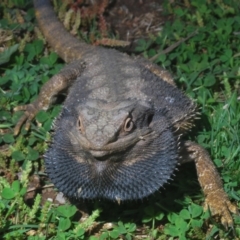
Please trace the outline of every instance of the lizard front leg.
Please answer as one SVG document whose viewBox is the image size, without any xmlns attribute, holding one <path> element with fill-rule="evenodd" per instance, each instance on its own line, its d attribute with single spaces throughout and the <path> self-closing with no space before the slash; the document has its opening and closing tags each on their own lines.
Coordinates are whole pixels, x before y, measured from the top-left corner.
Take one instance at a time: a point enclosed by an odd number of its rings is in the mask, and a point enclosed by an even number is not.
<svg viewBox="0 0 240 240">
<path fill-rule="evenodd" d="M 52 102 L 52 98 L 58 94 L 62 91 L 68 88 L 73 82 L 82 72 L 85 64 L 81 61 L 76 61 L 73 63 L 71 63 L 65 67 L 57 74 L 52 77 L 49 81 L 44 84 L 40 91 L 38 98 L 32 103 L 26 105 L 14 107 L 14 111 L 18 111 L 23 110 L 24 112 L 23 116 L 20 118 L 16 125 L 14 129 L 14 135 L 18 134 L 22 125 L 26 122 L 25 128 L 27 131 L 30 127 L 31 122 L 36 115 L 40 110 L 47 110 Z"/>
<path fill-rule="evenodd" d="M 184 142 L 184 147 L 188 154 L 190 160 L 194 160 L 195 162 L 198 178 L 200 185 L 201 186 L 205 196 L 205 209 L 209 208 L 212 214 L 221 217 L 221 223 L 225 226 L 233 226 L 233 221 L 231 213 L 238 213 L 237 206 L 230 202 L 228 197 L 223 188 L 223 185 L 220 177 L 207 151 L 196 143 L 190 141 Z"/>
</svg>

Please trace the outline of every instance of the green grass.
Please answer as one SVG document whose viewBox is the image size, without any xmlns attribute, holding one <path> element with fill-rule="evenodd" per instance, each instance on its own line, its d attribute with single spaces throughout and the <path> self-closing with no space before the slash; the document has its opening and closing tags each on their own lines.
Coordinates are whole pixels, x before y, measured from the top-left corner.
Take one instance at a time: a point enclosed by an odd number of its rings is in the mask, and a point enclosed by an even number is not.
<svg viewBox="0 0 240 240">
<path fill-rule="evenodd" d="M 172 182 L 159 192 L 145 200 L 137 202 L 129 202 L 119 205 L 115 203 L 104 201 L 86 203 L 91 214 L 83 223 L 79 223 L 79 214 L 76 206 L 69 203 L 62 206 L 56 206 L 50 201 L 42 200 L 42 189 L 39 190 L 34 201 L 30 203 L 25 200 L 28 188 L 33 176 L 38 176 L 41 180 L 41 187 L 49 183 L 44 173 L 43 155 L 51 138 L 49 133 L 52 121 L 59 113 L 60 105 L 54 106 L 46 112 L 40 112 L 31 126 L 31 130 L 27 133 L 23 128 L 17 137 L 13 136 L 12 130 L 21 113 L 11 111 L 16 106 L 31 102 L 38 94 L 40 88 L 49 78 L 61 69 L 63 62 L 47 48 L 41 35 L 35 28 L 34 12 L 30 2 L 18 0 L 6 0 L 0 3 L 0 41 L 0 148 L 0 235 L 2 239 L 26 239 L 33 240 L 56 239 L 179 239 L 235 239 L 240 238 L 240 216 L 234 216 L 234 228 L 226 229 L 207 212 L 204 212 L 202 206 L 204 198 L 198 183 L 194 166 L 190 163 L 180 167 Z M 207 1 L 194 0 L 181 2 L 174 0 L 174 4 L 166 3 L 164 7 L 164 13 L 172 16 L 172 22 L 166 22 L 162 31 L 155 37 L 139 41 L 136 53 L 151 58 L 171 45 L 195 32 L 196 34 L 168 53 L 159 55 L 154 61 L 173 73 L 178 86 L 196 101 L 202 114 L 201 119 L 197 121 L 195 129 L 191 132 L 189 137 L 196 141 L 208 150 L 223 180 L 224 188 L 231 200 L 237 204 L 240 199 L 240 103 L 240 34 L 239 30 L 240 22 L 240 11 L 238 1 Z M 106 227 L 104 223 L 112 223 L 111 227 Z"/>
</svg>

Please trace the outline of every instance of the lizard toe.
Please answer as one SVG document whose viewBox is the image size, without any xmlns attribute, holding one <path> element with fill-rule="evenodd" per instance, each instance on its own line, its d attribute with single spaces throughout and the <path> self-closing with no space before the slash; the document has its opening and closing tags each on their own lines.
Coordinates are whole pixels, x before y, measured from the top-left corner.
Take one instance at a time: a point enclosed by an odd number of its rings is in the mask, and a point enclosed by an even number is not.
<svg viewBox="0 0 240 240">
<path fill-rule="evenodd" d="M 36 114 L 38 111 L 34 104 L 27 104 L 29 105 L 24 105 L 15 107 L 14 110 L 15 111 L 24 111 L 24 112 L 23 116 L 21 116 L 16 125 L 14 129 L 14 134 L 15 136 L 18 135 L 23 124 L 26 122 L 25 130 L 29 130 L 31 122 L 36 115 Z"/>
<path fill-rule="evenodd" d="M 213 216 L 221 217 L 220 218 L 221 222 L 224 227 L 225 225 L 225 228 L 232 227 L 233 225 L 233 219 L 231 213 L 235 213 L 237 212 L 237 208 L 234 204 L 229 201 L 227 196 L 223 190 L 219 189 L 218 191 L 213 192 L 213 193 L 208 195 L 205 201 L 205 203 L 209 208 Z"/>
</svg>

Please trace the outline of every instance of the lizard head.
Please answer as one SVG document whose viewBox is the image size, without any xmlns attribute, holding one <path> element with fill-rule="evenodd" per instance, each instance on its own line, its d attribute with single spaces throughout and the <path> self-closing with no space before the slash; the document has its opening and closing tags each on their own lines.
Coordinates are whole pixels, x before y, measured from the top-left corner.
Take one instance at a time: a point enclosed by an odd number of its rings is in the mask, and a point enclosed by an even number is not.
<svg viewBox="0 0 240 240">
<path fill-rule="evenodd" d="M 118 201 L 136 199 L 141 199 L 155 192 L 165 183 L 169 180 L 177 164 L 178 159 L 177 142 L 164 110 L 160 110 L 156 111 L 150 103 L 137 101 L 127 101 L 108 103 L 101 101 L 92 100 L 81 104 L 76 107 L 64 108 L 57 122 L 52 144 L 45 155 L 46 169 L 49 176 L 58 189 L 66 195 L 70 197 L 89 199 L 100 198 L 105 198 Z"/>
</svg>

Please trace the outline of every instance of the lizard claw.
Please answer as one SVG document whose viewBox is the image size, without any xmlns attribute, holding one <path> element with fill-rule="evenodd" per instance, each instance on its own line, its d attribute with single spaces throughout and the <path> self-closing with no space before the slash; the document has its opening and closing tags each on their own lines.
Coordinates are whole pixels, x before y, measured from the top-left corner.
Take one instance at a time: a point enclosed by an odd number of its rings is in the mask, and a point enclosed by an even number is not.
<svg viewBox="0 0 240 240">
<path fill-rule="evenodd" d="M 220 217 L 221 222 L 224 227 L 225 225 L 225 228 L 232 227 L 233 227 L 233 219 L 231 215 L 231 213 L 238 214 L 238 210 L 237 206 L 232 203 L 231 203 L 223 189 L 217 189 L 217 190 L 208 194 L 205 200 L 205 205 L 204 209 L 209 208 L 213 216 L 214 215 Z"/>
<path fill-rule="evenodd" d="M 18 106 L 14 108 L 14 111 L 24 111 L 24 112 L 23 116 L 19 119 L 14 129 L 14 134 L 15 136 L 18 135 L 23 124 L 26 122 L 25 129 L 26 130 L 28 131 L 30 127 L 31 122 L 36 115 L 38 111 L 38 110 L 33 102 L 32 104 L 22 105 L 24 106 Z"/>
</svg>

